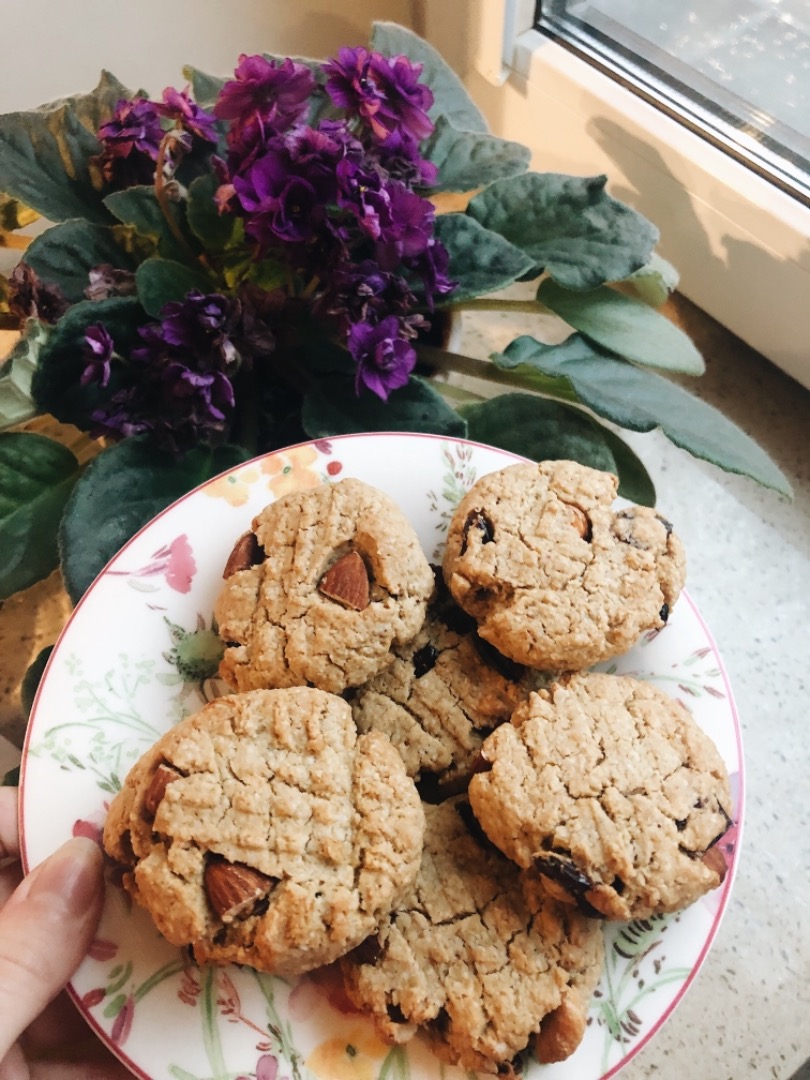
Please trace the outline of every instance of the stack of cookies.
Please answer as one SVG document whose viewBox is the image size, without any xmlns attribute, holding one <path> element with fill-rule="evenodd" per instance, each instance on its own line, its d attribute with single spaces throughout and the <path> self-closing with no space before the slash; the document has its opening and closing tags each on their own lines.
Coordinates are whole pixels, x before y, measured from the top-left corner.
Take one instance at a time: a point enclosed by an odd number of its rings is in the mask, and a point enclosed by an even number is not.
<svg viewBox="0 0 810 1080">
<path fill-rule="evenodd" d="M 104 835 L 106 851 L 124 868 L 124 884 L 171 943 L 191 947 L 198 961 L 245 964 L 289 976 L 339 960 L 348 997 L 393 1042 L 423 1033 L 439 1057 L 463 1068 L 506 1075 L 528 1047 L 540 1062 L 560 1061 L 577 1049 L 602 967 L 602 920 L 643 918 L 683 908 L 724 880 L 724 861 L 715 845 L 730 824 L 729 780 L 717 749 L 682 706 L 646 682 L 587 670 L 631 648 L 643 633 L 663 627 L 684 583 L 686 558 L 670 523 L 648 507 L 615 510 L 616 478 L 568 461 L 513 465 L 476 482 L 452 516 L 442 568 L 431 568 L 407 519 L 388 496 L 354 479 L 286 496 L 261 512 L 229 557 L 214 615 L 226 648 L 219 673 L 232 690 L 173 728 L 135 765 L 110 809 Z"/>
</svg>

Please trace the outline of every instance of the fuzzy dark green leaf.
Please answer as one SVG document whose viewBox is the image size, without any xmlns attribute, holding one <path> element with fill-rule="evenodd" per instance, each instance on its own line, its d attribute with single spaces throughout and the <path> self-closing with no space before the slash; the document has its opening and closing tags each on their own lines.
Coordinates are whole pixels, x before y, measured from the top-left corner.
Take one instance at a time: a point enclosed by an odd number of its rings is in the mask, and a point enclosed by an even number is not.
<svg viewBox="0 0 810 1080">
<path fill-rule="evenodd" d="M 60 518 L 71 491 L 78 478 L 79 466 L 75 455 L 62 444 L 38 434 L 25 432 L 0 434 L 0 579 L 0 599 L 4 599 L 46 577 L 58 564 L 56 534 Z"/>
<path fill-rule="evenodd" d="M 428 113 L 434 121 L 443 114 L 457 130 L 485 132 L 489 129 L 485 118 L 473 101 L 458 76 L 435 49 L 416 34 L 397 24 L 386 22 L 375 22 L 372 27 L 371 48 L 387 56 L 406 55 L 411 61 L 422 65 L 420 81 L 427 84 L 433 92 L 434 102 Z"/>
<path fill-rule="evenodd" d="M 23 333 L 0 368 L 0 430 L 19 424 L 34 415 L 37 411 L 32 395 L 32 382 L 42 348 L 52 332 L 51 325 L 30 317 L 26 322 Z"/>
<path fill-rule="evenodd" d="M 86 363 L 83 353 L 85 331 L 88 325 L 99 323 L 104 325 L 112 337 L 118 354 L 125 355 L 139 342 L 137 327 L 149 320 L 136 297 L 115 297 L 97 302 L 83 301 L 72 306 L 58 323 L 41 350 L 32 383 L 32 394 L 41 411 L 48 412 L 64 423 L 72 423 L 86 430 L 92 426 L 91 413 L 116 390 L 115 376 L 105 391 L 96 384 L 81 387 L 80 378 Z"/>
<path fill-rule="evenodd" d="M 478 404 L 463 407 L 460 411 L 467 421 L 469 437 L 535 460 L 573 460 L 602 471 L 617 472 L 616 463 L 601 426 L 581 409 L 530 394 L 504 393 Z"/>
<path fill-rule="evenodd" d="M 450 213 L 436 216 L 435 235 L 446 247 L 450 255 L 448 273 L 451 279 L 459 284 L 447 299 L 448 304 L 475 297 L 511 284 L 531 268 L 533 262 L 524 252 L 498 234 L 487 229 L 471 218 L 459 213 Z"/>
<path fill-rule="evenodd" d="M 433 134 L 422 144 L 422 156 L 438 167 L 438 178 L 431 190 L 440 191 L 465 192 L 489 184 L 498 179 L 525 173 L 530 161 L 531 151 L 520 143 L 508 141 L 486 133 L 456 130 L 444 116 L 438 116 Z"/>
<path fill-rule="evenodd" d="M 471 200 L 466 212 L 486 227 L 498 233 L 531 256 L 533 264 L 544 269 L 560 284 L 572 289 L 591 289 L 605 282 L 624 279 L 646 264 L 658 237 L 658 230 L 636 211 L 610 197 L 605 190 L 606 177 L 581 178 L 552 173 L 530 173 L 494 182 Z"/>
<path fill-rule="evenodd" d="M 102 201 L 97 179 L 91 173 L 90 161 L 101 149 L 96 133 L 100 124 L 111 117 L 118 99 L 132 97 L 131 92 L 106 71 L 94 91 L 53 102 L 30 111 L 0 115 L 0 190 L 18 200 L 53 222 L 79 218 L 103 224 L 110 222 L 110 215 Z"/>
<path fill-rule="evenodd" d="M 493 359 L 499 367 L 524 374 L 538 372 L 545 376 L 566 377 L 580 401 L 597 414 L 627 429 L 645 432 L 658 427 L 677 446 L 730 472 L 748 476 L 763 485 L 786 495 L 792 494 L 788 480 L 766 453 L 743 431 L 719 411 L 660 375 L 604 353 L 579 334 L 572 334 L 561 346 L 544 345 L 527 336 L 520 337 Z"/>
<path fill-rule="evenodd" d="M 153 187 L 149 185 L 138 185 L 108 195 L 104 200 L 105 205 L 118 220 L 134 229 L 138 234 L 155 242 L 162 256 L 183 261 L 189 256 L 187 250 L 174 236 L 159 204 Z M 184 224 L 184 208 L 182 204 L 171 203 L 169 211 L 177 229 L 182 233 Z"/>
<path fill-rule="evenodd" d="M 619 479 L 618 494 L 636 504 L 652 507 L 656 505 L 656 492 L 654 483 L 643 463 L 628 444 L 609 428 L 602 427 L 602 434 L 613 455 Z"/>
<path fill-rule="evenodd" d="M 166 303 L 183 299 L 190 290 L 195 289 L 205 292 L 211 292 L 215 284 L 212 279 L 201 267 L 193 266 L 167 259 L 153 258 L 144 261 L 137 269 L 136 280 L 139 299 L 145 311 L 156 319 Z"/>
<path fill-rule="evenodd" d="M 668 318 L 642 301 L 622 294 L 605 285 L 585 292 L 571 291 L 546 278 L 540 286 L 536 297 L 571 326 L 596 344 L 625 359 L 641 365 L 693 375 L 701 375 L 705 369 L 703 358 L 687 335 Z"/>
<path fill-rule="evenodd" d="M 218 184 L 213 174 L 199 177 L 190 185 L 187 209 L 188 226 L 209 253 L 222 252 L 232 247 L 244 237 L 244 227 L 240 218 L 230 214 L 221 215 L 214 201 L 214 197 Z"/>
<path fill-rule="evenodd" d="M 302 421 L 307 434 L 312 438 L 323 438 L 335 435 L 366 431 L 400 431 L 433 433 L 462 438 L 466 433 L 466 423 L 426 381 L 413 376 L 406 386 L 391 393 L 386 403 L 367 390 L 360 396 L 355 395 L 353 378 L 325 376 L 305 395 L 302 411 Z"/>
<path fill-rule="evenodd" d="M 76 603 L 97 575 L 126 541 L 159 512 L 197 485 L 245 460 L 248 454 L 241 448 L 227 445 L 214 450 L 200 446 L 179 460 L 158 449 L 145 436 L 126 440 L 105 450 L 91 462 L 74 490 L 66 508 L 59 533 L 62 571 L 69 597 Z"/>
<path fill-rule="evenodd" d="M 138 261 L 119 241 L 113 228 L 77 219 L 73 219 L 52 227 L 34 239 L 26 251 L 24 259 L 45 282 L 57 284 L 71 303 L 84 299 L 84 291 L 89 282 L 89 270 L 106 262 L 121 270 L 134 270 Z"/>
</svg>

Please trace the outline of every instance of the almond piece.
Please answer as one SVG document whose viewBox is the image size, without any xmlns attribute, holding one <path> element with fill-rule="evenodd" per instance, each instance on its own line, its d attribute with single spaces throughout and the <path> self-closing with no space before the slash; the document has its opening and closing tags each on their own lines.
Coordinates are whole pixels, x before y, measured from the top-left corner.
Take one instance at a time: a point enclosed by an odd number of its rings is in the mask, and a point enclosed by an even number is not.
<svg viewBox="0 0 810 1080">
<path fill-rule="evenodd" d="M 718 875 L 719 879 L 718 885 L 725 880 L 727 869 L 726 862 L 722 852 L 717 846 L 712 846 L 702 855 L 701 860 L 707 867 Z"/>
<path fill-rule="evenodd" d="M 265 555 L 254 533 L 250 531 L 242 535 L 236 542 L 226 562 L 222 575 L 225 580 L 238 571 L 245 570 L 264 561 Z"/>
<path fill-rule="evenodd" d="M 370 603 L 370 585 L 368 572 L 365 563 L 358 552 L 352 551 L 345 555 L 330 567 L 320 580 L 318 588 L 322 594 L 348 608 L 358 611 L 365 609 Z"/>
<path fill-rule="evenodd" d="M 152 777 L 144 797 L 144 810 L 148 816 L 154 818 L 158 807 L 164 796 L 167 787 L 175 780 L 179 778 L 182 774 L 166 763 L 161 763 L 157 768 Z"/>
<path fill-rule="evenodd" d="M 580 508 L 572 504 L 563 502 L 568 512 L 570 523 L 575 529 L 581 537 L 587 541 L 591 540 L 591 523 L 584 511 Z"/>
<path fill-rule="evenodd" d="M 229 923 L 240 916 L 249 913 L 256 903 L 269 894 L 276 883 L 273 879 L 250 867 L 220 859 L 210 859 L 204 869 L 204 886 L 209 900 L 216 913 L 224 923 Z"/>
</svg>

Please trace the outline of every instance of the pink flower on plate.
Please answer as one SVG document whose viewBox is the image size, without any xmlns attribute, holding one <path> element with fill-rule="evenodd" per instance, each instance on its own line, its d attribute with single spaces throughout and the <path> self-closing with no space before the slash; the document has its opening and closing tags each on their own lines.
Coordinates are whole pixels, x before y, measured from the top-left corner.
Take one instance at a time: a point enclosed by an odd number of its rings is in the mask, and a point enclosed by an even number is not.
<svg viewBox="0 0 810 1080">
<path fill-rule="evenodd" d="M 125 576 L 130 579 L 129 584 L 136 588 L 143 590 L 145 585 L 140 584 L 142 579 L 162 576 L 169 587 L 175 591 L 185 594 L 189 592 L 197 567 L 187 535 L 183 532 L 168 544 L 162 547 L 152 554 L 151 561 L 144 566 L 134 571 L 116 570 L 110 571 L 111 575 Z M 147 585 L 145 591 L 150 591 L 155 587 Z"/>
</svg>

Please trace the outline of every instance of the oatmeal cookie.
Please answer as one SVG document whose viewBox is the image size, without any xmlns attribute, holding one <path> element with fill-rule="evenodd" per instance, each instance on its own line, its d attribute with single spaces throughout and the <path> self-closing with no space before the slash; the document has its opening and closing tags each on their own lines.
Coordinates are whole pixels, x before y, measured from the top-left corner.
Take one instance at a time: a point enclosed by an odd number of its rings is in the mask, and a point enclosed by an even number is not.
<svg viewBox="0 0 810 1080">
<path fill-rule="evenodd" d="M 484 737 L 499 724 L 508 720 L 514 710 L 542 680 L 541 675 L 503 656 L 477 635 L 474 620 L 455 605 L 439 577 L 436 597 L 429 606 L 425 624 L 410 645 L 396 647 L 394 663 L 361 687 L 351 699 L 352 711 L 359 731 L 380 730 L 387 735 L 403 756 L 408 774 L 418 781 L 424 779 L 423 796 L 441 798 L 465 790 Z"/>
<path fill-rule="evenodd" d="M 219 673 L 234 690 L 310 685 L 335 693 L 362 683 L 391 663 L 393 647 L 410 641 L 422 625 L 434 578 L 412 526 L 389 497 L 355 478 L 283 496 L 255 517 L 251 531 L 238 541 L 225 569 L 226 581 L 215 604 L 215 620 L 226 647 Z"/>
<path fill-rule="evenodd" d="M 192 946 L 197 962 L 234 962 L 289 976 L 328 963 L 362 941 L 413 883 L 421 857 L 424 817 L 416 789 L 391 743 L 379 732 L 357 737 L 349 706 L 335 695 L 304 687 L 246 693 L 219 698 L 169 731 L 134 766 L 110 808 L 104 831 L 104 848 L 124 869 L 124 885 L 172 944 Z"/>
<path fill-rule="evenodd" d="M 483 771 L 471 778 L 469 802 L 488 837 L 516 864 L 540 874 L 545 888 L 553 897 L 576 904 L 586 914 L 624 920 L 680 910 L 723 882 L 725 864 L 717 843 L 730 825 L 731 800 L 728 774 L 713 741 L 699 728 L 685 707 L 651 684 L 629 677 L 595 673 L 568 676 L 533 695 L 515 711 L 511 722 L 490 734 L 482 748 Z"/>
<path fill-rule="evenodd" d="M 340 961 L 348 996 L 359 1008 L 369 1010 L 382 1037 L 402 1043 L 421 1029 L 439 1058 L 465 1068 L 490 1073 L 508 1073 L 510 1062 L 529 1045 L 545 1017 L 580 1009 L 585 989 L 598 980 L 603 951 L 601 924 L 544 895 L 534 876 L 523 874 L 482 837 L 464 795 L 427 807 L 424 855 L 417 881 L 399 907 L 383 921 L 377 933 Z M 565 1053 L 566 1043 L 551 1030 L 542 1048 L 556 1060 Z M 568 1053 L 574 1049 L 571 1023 L 566 1027 Z"/>
<path fill-rule="evenodd" d="M 643 632 L 663 627 L 686 579 L 684 550 L 670 523 L 650 508 L 636 506 L 615 511 L 612 506 L 617 490 L 617 477 L 568 461 L 535 463 L 517 464 L 481 478 L 459 504 L 450 524 L 443 568 L 448 587 L 460 606 L 478 621 L 480 635 L 517 662 L 545 670 L 580 670 L 631 648 Z"/>
</svg>

